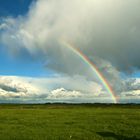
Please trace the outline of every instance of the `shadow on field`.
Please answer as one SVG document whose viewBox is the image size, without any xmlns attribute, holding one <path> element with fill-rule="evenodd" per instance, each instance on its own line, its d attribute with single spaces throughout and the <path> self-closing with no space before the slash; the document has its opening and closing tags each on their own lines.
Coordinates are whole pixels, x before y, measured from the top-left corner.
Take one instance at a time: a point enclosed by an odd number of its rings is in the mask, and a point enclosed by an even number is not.
<svg viewBox="0 0 140 140">
<path fill-rule="evenodd" d="M 140 139 L 136 138 L 135 136 L 133 137 L 128 137 L 120 135 L 118 135 L 112 132 L 96 132 L 97 134 L 103 137 L 112 137 L 116 139 L 117 140 L 140 140 Z"/>
</svg>

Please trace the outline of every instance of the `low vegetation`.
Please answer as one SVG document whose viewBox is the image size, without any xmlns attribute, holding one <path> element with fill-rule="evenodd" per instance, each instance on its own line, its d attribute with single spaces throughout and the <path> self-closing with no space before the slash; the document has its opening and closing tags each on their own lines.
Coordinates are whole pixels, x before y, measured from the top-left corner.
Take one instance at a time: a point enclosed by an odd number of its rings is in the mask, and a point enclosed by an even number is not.
<svg viewBox="0 0 140 140">
<path fill-rule="evenodd" d="M 57 104 L 47 104 L 45 105 L 0 105 L 0 140 L 140 140 L 140 105 L 116 105 L 84 104 L 79 105 Z"/>
</svg>

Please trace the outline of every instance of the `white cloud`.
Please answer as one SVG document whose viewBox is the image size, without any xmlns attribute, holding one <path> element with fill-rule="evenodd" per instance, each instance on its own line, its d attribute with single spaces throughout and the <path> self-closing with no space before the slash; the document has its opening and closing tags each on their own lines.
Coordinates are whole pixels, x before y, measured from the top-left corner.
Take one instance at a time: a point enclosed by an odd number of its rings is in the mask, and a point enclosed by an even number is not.
<svg viewBox="0 0 140 140">
<path fill-rule="evenodd" d="M 99 97 L 103 100 L 101 97 L 106 97 L 110 98 L 110 96 L 107 92 L 103 91 L 102 86 L 98 85 L 99 84 L 92 82 L 94 81 L 89 81 L 80 76 L 74 77 L 62 77 L 42 78 L 36 78 L 26 77 L 6 76 L 1 76 L 0 79 L 0 99 L 7 100 L 15 100 L 21 102 L 33 100 L 36 102 L 36 100 L 42 102 L 42 101 L 46 102 L 50 100 L 53 101 L 59 100 L 60 101 L 65 101 L 70 100 L 76 102 L 94 101 L 94 98 Z"/>
<path fill-rule="evenodd" d="M 21 98 L 27 97 L 29 98 L 34 96 L 38 96 L 39 92 L 41 92 L 39 88 L 40 87 L 36 87 L 29 83 L 30 82 L 25 80 L 27 79 L 23 80 L 25 79 L 23 78 L 12 76 L 8 77 L 10 76 L 5 77 L 7 76 L 1 76 L 0 79 L 0 96 L 3 97 L 9 98 L 11 97 L 15 98 L 13 97 L 17 98 L 20 97 L 18 98 L 22 97 Z"/>
<path fill-rule="evenodd" d="M 22 103 L 29 103 L 31 102 L 36 103 L 41 102 L 39 103 L 46 102 L 83 102 L 81 103 L 86 102 L 92 103 L 97 102 L 109 102 L 107 103 L 113 102 L 111 97 L 99 84 L 95 83 L 92 81 L 87 80 L 82 77 L 79 76 L 75 77 L 61 77 L 41 78 L 22 77 L 12 76 L 1 76 L 0 79 L 0 102 L 6 102 L 10 101 Z M 133 102 L 138 101 L 140 98 L 140 89 L 138 85 L 140 85 L 140 80 L 138 79 L 135 80 L 129 79 L 127 81 L 123 81 L 129 86 L 129 89 L 122 91 L 118 96 L 119 100 L 119 102 L 128 102 L 126 101 Z M 131 84 L 128 85 L 128 81 L 130 82 L 131 80 Z"/>
<path fill-rule="evenodd" d="M 133 91 L 122 92 L 122 96 L 125 97 L 123 96 L 128 97 L 126 96 L 132 97 L 130 96 L 140 97 L 140 89 L 138 90 L 131 90 Z"/>
<path fill-rule="evenodd" d="M 48 97 L 48 99 L 60 99 L 58 100 L 62 99 L 65 99 L 78 98 L 82 96 L 81 92 L 77 91 L 69 91 L 63 88 L 58 88 L 60 89 L 56 89 L 52 91 L 51 92 L 51 93 Z"/>
</svg>

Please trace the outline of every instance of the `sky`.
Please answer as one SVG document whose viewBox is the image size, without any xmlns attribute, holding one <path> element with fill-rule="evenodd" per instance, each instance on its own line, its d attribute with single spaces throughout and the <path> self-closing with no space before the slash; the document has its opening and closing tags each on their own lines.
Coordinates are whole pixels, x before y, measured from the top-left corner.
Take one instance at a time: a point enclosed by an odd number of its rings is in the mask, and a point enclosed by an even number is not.
<svg viewBox="0 0 140 140">
<path fill-rule="evenodd" d="M 139 38 L 140 32 L 140 17 L 139 0 L 128 0 L 127 2 L 122 0 L 114 1 L 116 0 L 83 0 L 82 2 L 79 0 L 59 0 L 59 2 L 56 0 L 15 0 L 14 3 L 9 0 L 1 0 L 0 9 L 0 103 L 35 103 L 58 102 L 83 103 L 93 103 L 97 102 L 102 103 L 140 103 L 140 54 L 140 42 Z"/>
</svg>

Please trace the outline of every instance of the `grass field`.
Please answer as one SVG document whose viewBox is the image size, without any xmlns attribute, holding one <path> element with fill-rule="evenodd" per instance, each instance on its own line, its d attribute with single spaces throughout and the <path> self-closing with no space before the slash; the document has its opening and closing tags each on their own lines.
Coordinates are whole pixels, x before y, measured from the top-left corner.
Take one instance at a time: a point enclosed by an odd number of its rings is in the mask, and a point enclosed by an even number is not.
<svg viewBox="0 0 140 140">
<path fill-rule="evenodd" d="M 74 105 L 56 104 L 48 105 L 0 105 L 0 140 L 140 140 L 140 105 Z"/>
</svg>

